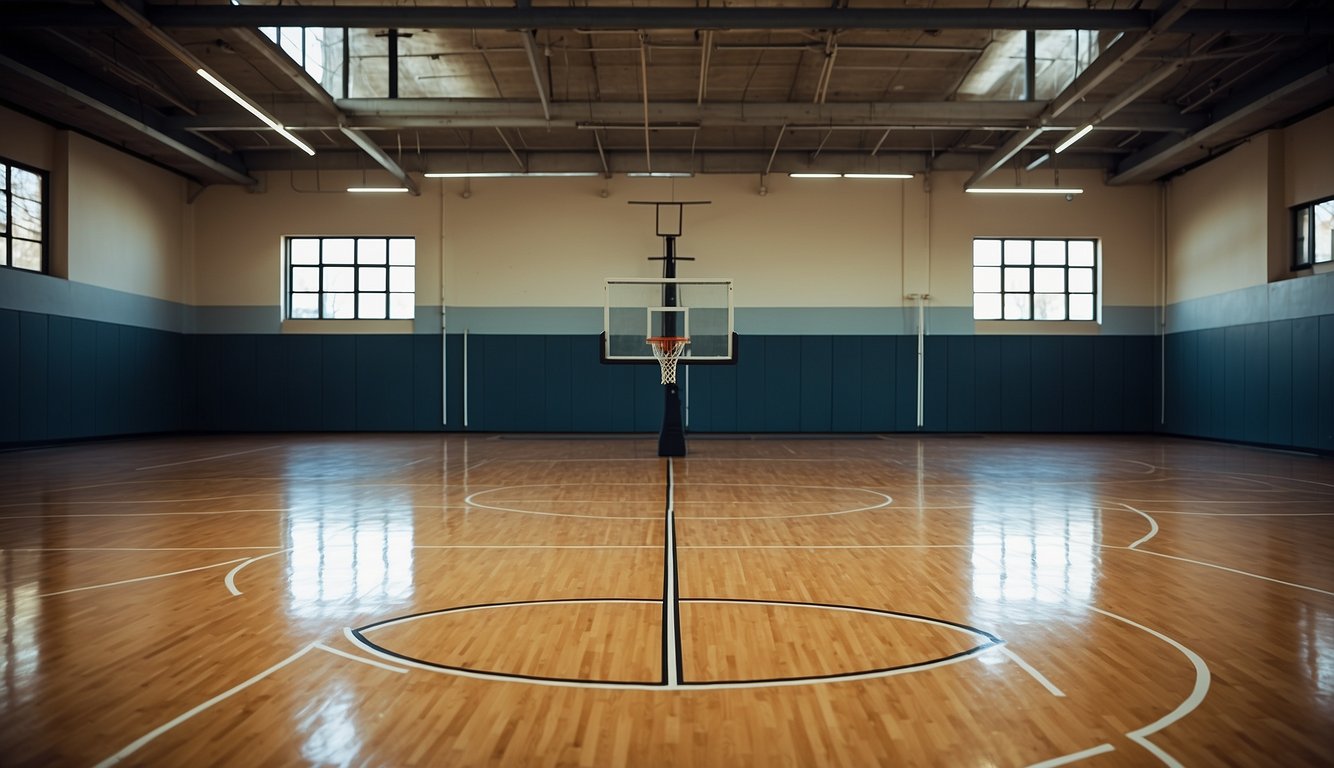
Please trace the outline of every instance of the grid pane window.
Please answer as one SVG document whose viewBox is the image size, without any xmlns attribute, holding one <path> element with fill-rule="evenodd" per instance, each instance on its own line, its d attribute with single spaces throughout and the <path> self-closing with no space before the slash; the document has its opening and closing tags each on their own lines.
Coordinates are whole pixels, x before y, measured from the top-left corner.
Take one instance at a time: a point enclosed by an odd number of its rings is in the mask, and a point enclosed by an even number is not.
<svg viewBox="0 0 1334 768">
<path fill-rule="evenodd" d="M 973 241 L 974 320 L 999 320 L 1090 321 L 1096 319 L 1097 243 L 1090 239 L 980 238 Z"/>
<path fill-rule="evenodd" d="M 1298 206 L 1293 209 L 1293 245 L 1293 269 L 1302 269 L 1317 264 L 1334 262 L 1334 198 Z"/>
<path fill-rule="evenodd" d="M 47 178 L 44 173 L 18 165 L 0 157 L 0 266 L 38 272 L 46 271 L 46 227 L 47 207 L 46 200 Z"/>
<path fill-rule="evenodd" d="M 287 239 L 288 318 L 296 319 L 413 319 L 415 312 L 415 240 L 411 238 L 381 237 L 293 237 Z"/>
</svg>

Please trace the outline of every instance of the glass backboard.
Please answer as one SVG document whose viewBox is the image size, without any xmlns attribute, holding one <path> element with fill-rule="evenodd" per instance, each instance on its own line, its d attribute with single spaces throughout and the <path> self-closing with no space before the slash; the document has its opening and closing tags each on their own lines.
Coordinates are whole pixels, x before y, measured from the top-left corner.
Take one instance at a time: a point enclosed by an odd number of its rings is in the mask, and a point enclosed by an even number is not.
<svg viewBox="0 0 1334 768">
<path fill-rule="evenodd" d="M 656 362 L 647 338 L 656 337 L 686 337 L 690 339 L 681 357 L 681 362 L 731 362 L 734 358 L 732 280 L 711 278 L 614 278 L 607 279 L 602 356 L 604 360 L 623 362 Z"/>
</svg>

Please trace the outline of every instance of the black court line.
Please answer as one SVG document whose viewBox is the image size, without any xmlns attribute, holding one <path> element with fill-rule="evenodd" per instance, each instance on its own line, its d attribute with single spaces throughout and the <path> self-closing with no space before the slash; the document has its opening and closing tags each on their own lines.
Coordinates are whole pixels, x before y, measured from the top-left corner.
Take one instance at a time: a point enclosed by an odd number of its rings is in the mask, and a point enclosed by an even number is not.
<svg viewBox="0 0 1334 768">
<path fill-rule="evenodd" d="M 669 687 L 681 684 L 683 679 L 683 657 L 680 634 L 680 606 L 674 507 L 674 462 L 669 456 L 667 466 L 665 512 L 663 609 L 662 684 Z"/>
</svg>

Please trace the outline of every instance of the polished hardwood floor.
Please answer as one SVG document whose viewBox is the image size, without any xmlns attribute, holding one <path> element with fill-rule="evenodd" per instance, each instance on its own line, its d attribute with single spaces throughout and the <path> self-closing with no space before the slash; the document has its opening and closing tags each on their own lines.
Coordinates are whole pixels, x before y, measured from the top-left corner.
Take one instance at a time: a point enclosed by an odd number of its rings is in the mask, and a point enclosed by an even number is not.
<svg viewBox="0 0 1334 768">
<path fill-rule="evenodd" d="M 1334 757 L 1334 459 L 1155 437 L 883 436 L 838 439 L 692 438 L 688 458 L 659 459 L 655 439 L 431 435 L 261 435 L 129 440 L 0 453 L 0 589 L 5 627 L 0 679 L 0 765 L 741 766 L 1332 765 Z"/>
</svg>

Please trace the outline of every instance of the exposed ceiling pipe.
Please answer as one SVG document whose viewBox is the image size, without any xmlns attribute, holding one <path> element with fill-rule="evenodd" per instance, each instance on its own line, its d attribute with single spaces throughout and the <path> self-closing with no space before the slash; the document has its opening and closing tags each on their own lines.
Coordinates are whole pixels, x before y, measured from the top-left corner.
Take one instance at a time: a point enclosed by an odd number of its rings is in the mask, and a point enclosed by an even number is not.
<svg viewBox="0 0 1334 768">
<path fill-rule="evenodd" d="M 611 178 L 612 175 L 604 148 L 600 139 L 600 133 L 594 130 L 593 134 L 600 161 L 602 166 L 602 171 L 605 178 Z"/>
<path fill-rule="evenodd" d="M 644 146 L 646 165 L 645 171 L 652 174 L 649 104 L 647 70 L 647 50 L 645 46 L 646 35 L 641 31 L 640 36 L 640 58 L 641 88 L 643 107 L 643 118 Z"/>
<path fill-rule="evenodd" d="M 766 177 L 770 172 L 778 153 L 781 142 L 787 126 L 782 126 L 779 130 L 777 138 L 767 164 L 763 173 Z"/>
<path fill-rule="evenodd" d="M 702 105 L 707 91 L 707 75 L 713 50 L 714 30 L 706 30 L 702 34 L 699 82 L 697 100 L 697 105 Z"/>
<path fill-rule="evenodd" d="M 526 171 L 527 169 L 523 160 L 514 148 L 500 128 L 496 127 L 495 129 L 502 142 L 505 146 L 518 165 L 521 171 Z"/>
<path fill-rule="evenodd" d="M 536 31 L 520 30 L 519 32 L 534 80 L 542 108 L 544 117 L 548 122 L 551 118 L 549 100 L 535 45 L 534 38 Z"/>
</svg>

